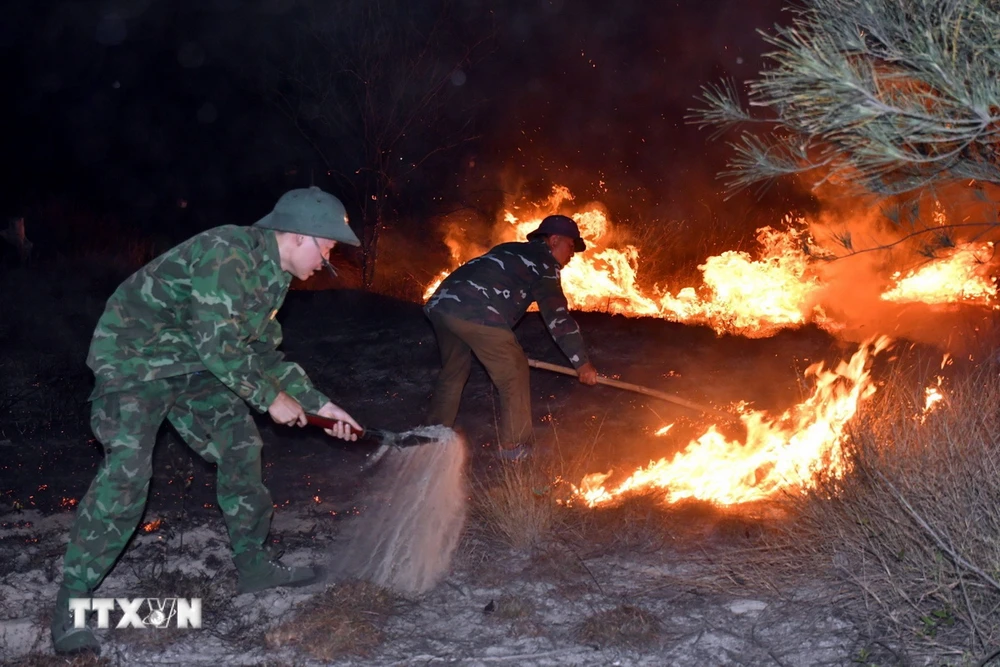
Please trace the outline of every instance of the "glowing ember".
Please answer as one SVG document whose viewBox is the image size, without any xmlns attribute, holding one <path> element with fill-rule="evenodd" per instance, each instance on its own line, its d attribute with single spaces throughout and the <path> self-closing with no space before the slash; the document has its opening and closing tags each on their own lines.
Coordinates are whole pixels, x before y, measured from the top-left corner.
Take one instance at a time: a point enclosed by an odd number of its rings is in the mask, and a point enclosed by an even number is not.
<svg viewBox="0 0 1000 667">
<path fill-rule="evenodd" d="M 944 381 L 944 377 L 939 375 L 935 379 L 935 383 L 925 388 L 924 393 L 924 405 L 920 419 L 920 423 L 924 423 L 928 415 L 932 413 L 945 398 L 942 386 Z M 941 367 L 942 371 L 947 366 L 952 364 L 953 360 L 950 354 L 946 353 L 942 358 Z"/>
<path fill-rule="evenodd" d="M 162 519 L 158 518 L 152 521 L 147 522 L 141 525 L 140 530 L 146 533 L 151 533 L 156 531 L 160 529 L 162 525 Z"/>
<path fill-rule="evenodd" d="M 993 256 L 993 243 L 973 244 L 969 243 L 953 248 L 946 256 L 935 258 L 924 265 L 905 274 L 898 272 L 893 274 L 894 287 L 881 295 L 882 300 L 900 303 L 919 302 L 930 304 L 973 303 L 997 308 L 997 288 L 989 275 L 987 261 Z"/>
<path fill-rule="evenodd" d="M 941 384 L 943 381 L 943 376 L 937 376 L 937 385 L 928 386 L 925 390 L 925 403 L 923 411 L 924 416 L 930 413 L 944 398 L 944 396 L 941 390 Z"/>
<path fill-rule="evenodd" d="M 673 428 L 674 424 L 669 424 L 657 430 L 654 434 L 656 436 L 661 436 L 665 435 Z"/>
<path fill-rule="evenodd" d="M 780 491 L 810 489 L 819 470 L 838 478 L 846 472 L 842 446 L 846 424 L 854 417 L 861 401 L 871 396 L 876 390 L 868 372 L 871 359 L 889 346 L 889 338 L 881 337 L 862 344 L 849 361 L 842 361 L 834 371 L 826 370 L 821 363 L 810 366 L 805 374 L 815 378 L 815 389 L 810 397 L 771 421 L 765 412 L 749 411 L 740 417 L 747 429 L 747 442 L 729 441 L 713 426 L 670 460 L 664 458 L 638 470 L 615 488 L 603 486 L 612 473 L 597 473 L 586 476 L 574 491 L 579 499 L 591 507 L 608 503 L 629 492 L 656 489 L 664 490 L 664 502 L 672 503 L 690 497 L 725 505 L 764 499 Z"/>
</svg>

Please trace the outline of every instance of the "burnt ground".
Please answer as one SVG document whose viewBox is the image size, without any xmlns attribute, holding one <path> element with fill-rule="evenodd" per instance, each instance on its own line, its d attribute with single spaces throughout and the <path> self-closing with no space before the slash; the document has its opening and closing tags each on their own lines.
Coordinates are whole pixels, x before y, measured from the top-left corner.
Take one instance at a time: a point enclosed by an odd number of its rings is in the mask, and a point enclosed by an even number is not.
<svg viewBox="0 0 1000 667">
<path fill-rule="evenodd" d="M 563 535 L 552 545 L 517 551 L 469 533 L 447 582 L 411 605 L 389 628 L 384 645 L 358 664 L 405 664 L 415 654 L 428 664 L 441 661 L 465 664 L 851 664 L 859 654 L 872 656 L 869 641 L 820 589 L 773 590 L 739 583 L 712 564 L 725 561 L 726 550 L 744 548 L 750 529 L 727 530 L 718 511 L 694 512 L 665 537 L 658 526 L 655 539 L 608 551 Z M 9 659 L 29 650 L 40 656 L 50 651 L 44 627 L 73 504 L 85 491 L 102 456 L 89 431 L 86 402 L 92 379 L 84 363 L 89 336 L 105 300 L 120 279 L 112 270 L 60 265 L 0 275 L 0 570 L 8 595 L 29 600 L 22 610 L 0 609 L 0 623 L 7 623 Z M 281 314 L 287 356 L 303 365 L 317 385 L 364 425 L 400 432 L 421 423 L 438 364 L 434 335 L 418 304 L 358 291 L 292 291 Z M 705 327 L 581 312 L 577 316 L 600 373 L 718 407 L 744 399 L 758 408 L 780 411 L 802 396 L 801 373 L 812 362 L 845 358 L 853 348 L 812 327 L 760 339 L 720 336 Z M 565 376 L 533 369 L 532 385 L 540 448 L 567 456 L 586 447 L 590 471 L 628 471 L 681 448 L 704 417 L 670 403 L 605 386 L 586 387 Z M 259 417 L 265 443 L 265 478 L 278 508 L 273 537 L 292 551 L 336 542 L 340 518 L 363 512 L 364 477 L 357 472 L 367 445 L 334 441 L 317 429 L 280 428 Z M 163 520 L 160 536 L 138 536 L 124 561 L 143 560 L 152 548 L 186 534 L 189 549 L 201 529 L 213 535 L 199 554 L 211 577 L 233 578 L 214 495 L 214 470 L 192 454 L 166 426 L 160 434 L 145 521 Z M 487 483 L 497 466 L 492 460 L 494 392 L 482 368 L 475 365 L 457 424 L 465 430 L 470 447 L 471 477 Z M 642 646 L 581 639 L 580 623 L 622 600 L 654 610 L 662 630 Z M 565 365 L 537 315 L 529 313 L 516 331 L 529 357 Z M 220 647 L 180 649 L 186 663 L 202 652 L 208 661 L 284 664 L 257 644 L 250 652 L 221 641 Z M 483 617 L 484 604 L 511 597 L 530 599 L 532 612 L 506 625 Z M 104 635 L 123 664 L 138 659 L 147 648 Z M 673 439 L 655 438 L 652 433 L 667 422 L 677 422 Z M 120 574 L 121 564 L 104 587 L 113 590 Z"/>
</svg>

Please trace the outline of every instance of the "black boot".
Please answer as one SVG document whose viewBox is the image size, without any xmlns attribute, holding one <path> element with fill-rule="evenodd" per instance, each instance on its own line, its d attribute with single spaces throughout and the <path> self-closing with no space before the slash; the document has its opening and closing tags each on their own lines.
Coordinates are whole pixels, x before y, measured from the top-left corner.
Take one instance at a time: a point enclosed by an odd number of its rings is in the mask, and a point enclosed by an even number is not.
<svg viewBox="0 0 1000 667">
<path fill-rule="evenodd" d="M 264 552 L 250 557 L 245 555 L 234 558 L 239 574 L 239 581 L 237 589 L 238 594 L 254 592 L 274 587 L 296 587 L 309 585 L 319 579 L 321 572 L 317 569 L 304 566 L 286 566 L 275 560 L 270 560 Z"/>
<path fill-rule="evenodd" d="M 69 599 L 75 597 L 89 597 L 88 593 L 74 592 L 62 585 L 57 595 L 55 608 L 52 615 L 51 630 L 52 641 L 55 652 L 60 655 L 75 655 L 87 653 L 100 656 L 100 645 L 91 629 L 86 626 L 79 628 L 74 627 L 74 615 L 69 608 Z"/>
</svg>

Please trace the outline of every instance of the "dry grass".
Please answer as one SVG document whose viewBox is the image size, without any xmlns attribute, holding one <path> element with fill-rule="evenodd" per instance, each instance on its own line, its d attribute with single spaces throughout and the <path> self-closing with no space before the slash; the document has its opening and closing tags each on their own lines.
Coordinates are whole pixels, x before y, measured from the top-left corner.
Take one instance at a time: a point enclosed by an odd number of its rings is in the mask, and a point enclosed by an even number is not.
<svg viewBox="0 0 1000 667">
<path fill-rule="evenodd" d="M 647 648 L 654 644 L 661 632 L 661 621 L 655 614 L 634 605 L 625 604 L 595 614 L 583 620 L 576 632 L 577 639 L 582 643 L 600 648 L 613 647 Z"/>
<path fill-rule="evenodd" d="M 778 525 L 764 537 L 765 545 L 738 567 L 742 578 L 756 584 L 788 580 L 816 582 L 826 572 L 839 580 L 838 605 L 854 612 L 873 640 L 891 642 L 907 661 L 917 662 L 926 657 L 960 661 L 979 660 L 1000 645 L 1000 482 L 1000 366 L 991 361 L 953 379 L 948 401 L 935 412 L 922 419 L 923 391 L 911 372 L 894 371 L 856 424 L 848 448 L 854 471 L 843 479 L 822 479 L 816 491 L 805 497 L 787 499 L 798 520 Z"/>
<path fill-rule="evenodd" d="M 551 489 L 552 478 L 541 469 L 529 463 L 502 463 L 495 475 L 488 479 L 479 478 L 473 481 L 474 493 L 472 511 L 478 527 L 489 537 L 500 541 L 516 550 L 526 550 L 539 545 L 550 538 L 557 520 L 557 504 Z"/>
<path fill-rule="evenodd" d="M 398 600 L 390 590 L 362 581 L 353 581 L 335 586 L 301 604 L 292 619 L 268 631 L 264 637 L 268 648 L 293 647 L 318 660 L 330 661 L 349 656 L 368 657 L 384 640 L 384 624 L 395 611 Z"/>
<path fill-rule="evenodd" d="M 519 596 L 510 595 L 501 597 L 495 601 L 495 609 L 492 613 L 496 618 L 507 621 L 513 621 L 525 619 L 533 615 L 536 610 L 536 605 L 532 600 L 525 596 Z"/>
</svg>

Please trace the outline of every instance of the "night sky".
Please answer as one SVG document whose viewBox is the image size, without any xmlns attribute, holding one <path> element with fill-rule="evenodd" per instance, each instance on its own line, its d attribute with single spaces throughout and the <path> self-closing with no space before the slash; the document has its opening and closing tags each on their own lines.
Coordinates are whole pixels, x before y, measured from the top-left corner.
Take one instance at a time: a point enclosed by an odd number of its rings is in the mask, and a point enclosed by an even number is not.
<svg viewBox="0 0 1000 667">
<path fill-rule="evenodd" d="M 113 220 L 146 233 L 157 231 L 176 240 L 218 223 L 251 223 L 286 189 L 315 183 L 343 197 L 351 212 L 358 207 L 349 192 L 325 176 L 323 164 L 291 123 L 260 92 L 255 71 L 263 60 L 279 58 L 296 39 L 296 22 L 316 11 L 337 22 L 340 3 L 315 0 L 124 0 L 80 1 L 18 0 L 5 3 L 5 19 L 0 25 L 4 127 L 1 140 L 8 167 L 0 189 L 0 213 L 6 216 L 56 210 L 94 219 Z M 569 185 L 581 202 L 599 198 L 617 219 L 695 220 L 711 215 L 775 222 L 791 206 L 807 201 L 788 183 L 763 195 L 741 194 L 726 202 L 715 174 L 723 166 L 727 147 L 683 120 L 701 85 L 727 77 L 745 81 L 761 69 L 764 44 L 756 31 L 789 19 L 782 0 L 579 1 L 543 0 L 459 0 L 447 6 L 469 34 L 492 25 L 489 47 L 472 62 L 453 92 L 455 115 L 468 114 L 477 138 L 439 156 L 401 188 L 392 215 L 423 220 L 487 193 L 543 195 L 556 183 Z M 340 157 L 345 170 L 359 159 L 346 151 Z M 431 14 L 443 3 L 422 3 Z"/>
</svg>

